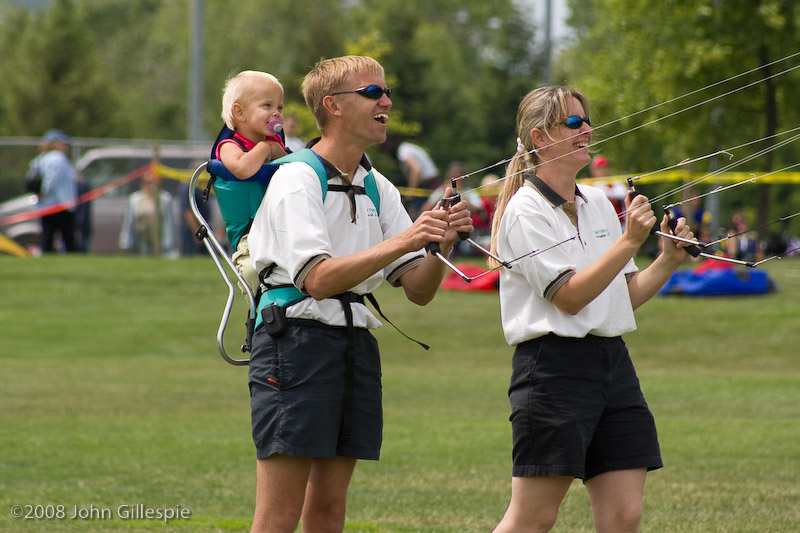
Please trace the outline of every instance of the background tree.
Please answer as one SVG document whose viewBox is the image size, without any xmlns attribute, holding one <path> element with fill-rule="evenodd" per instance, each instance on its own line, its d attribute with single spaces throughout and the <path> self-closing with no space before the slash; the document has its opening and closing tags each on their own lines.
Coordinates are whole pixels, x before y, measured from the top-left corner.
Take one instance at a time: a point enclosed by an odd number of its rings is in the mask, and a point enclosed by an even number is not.
<svg viewBox="0 0 800 533">
<path fill-rule="evenodd" d="M 58 127 L 72 135 L 91 136 L 104 136 L 111 132 L 126 133 L 126 117 L 119 112 L 118 95 L 94 46 L 93 40 L 85 31 L 76 5 L 70 0 L 56 0 L 44 11 L 32 12 L 13 10 L 3 14 L 2 22 L 4 50 L 14 50 L 15 54 L 4 54 L 0 62 L 0 73 L 4 82 L 2 88 L 0 134 L 39 136 L 49 128 Z"/>
<path fill-rule="evenodd" d="M 123 3 L 112 0 L 73 0 L 80 6 L 82 30 L 101 56 L 107 78 L 121 95 L 120 111 L 128 121 L 127 131 L 108 131 L 105 136 L 153 139 L 183 139 L 187 130 L 186 101 L 188 92 L 189 36 L 189 5 L 187 1 L 167 2 L 156 0 L 127 0 Z"/>
<path fill-rule="evenodd" d="M 74 136 L 97 137 L 126 137 L 132 134 L 129 119 L 136 114 L 127 112 L 121 105 L 122 99 L 117 87 L 81 18 L 79 6 L 70 0 L 55 0 L 45 9 L 35 12 L 0 4 L 0 49 L 7 52 L 0 55 L 0 77 L 3 81 L 0 91 L 0 136 L 24 136 L 39 137 L 50 128 L 59 128 Z M 38 149 L 31 147 L 0 151 L 0 178 L 4 182 L 0 188 L 0 200 L 22 193 L 22 177 Z"/>
<path fill-rule="evenodd" d="M 380 58 L 394 91 L 391 128 L 403 132 L 427 149 L 442 169 L 454 160 L 464 161 L 470 169 L 479 169 L 508 157 L 514 151 L 514 118 L 520 97 L 541 83 L 543 57 L 534 46 L 536 31 L 522 5 L 510 0 L 406 0 L 402 2 L 381 0 L 271 0 L 268 10 L 260 0 L 205 0 L 203 124 L 210 137 L 220 128 L 220 94 L 226 78 L 243 69 L 265 70 L 279 76 L 286 90 L 287 108 L 300 115 L 301 133 L 307 138 L 318 134 L 300 94 L 301 79 L 319 58 L 357 52 Z M 800 108 L 791 104 L 800 84 L 797 71 L 763 82 L 766 77 L 798 63 L 798 59 L 759 69 L 755 68 L 799 51 L 800 4 L 789 0 L 669 0 L 649 4 L 636 0 L 570 0 L 576 44 L 562 53 L 555 69 L 558 82 L 580 87 L 589 95 L 596 126 L 630 116 L 595 132 L 599 141 L 754 81 L 761 83 L 614 139 L 600 147 L 617 172 L 641 173 L 785 130 L 800 122 Z M 0 135 L 37 135 L 56 125 L 74 135 L 182 140 L 186 133 L 191 0 L 50 0 L 25 10 L 0 3 L 0 44 L 16 53 L 0 55 Z M 758 204 L 746 186 L 725 195 L 723 222 L 734 208 L 763 221 L 771 212 L 786 215 L 800 198 L 792 186 L 758 187 Z M 763 173 L 798 161 L 797 143 L 739 169 Z M 749 75 L 643 113 L 634 113 L 750 69 L 757 69 Z M 391 163 L 375 152 L 380 168 L 392 175 Z"/>
<path fill-rule="evenodd" d="M 511 1 L 501 0 L 492 3 L 414 0 L 403 2 L 364 2 L 363 21 L 372 20 L 391 49 L 382 60 L 386 70 L 397 78 L 393 100 L 406 121 L 419 124 L 419 134 L 414 141 L 427 149 L 443 171 L 445 166 L 456 159 L 462 161 L 472 170 L 511 156 L 515 146 L 513 128 L 517 105 L 523 94 L 535 86 L 541 65 L 529 48 L 534 29 L 525 23 L 517 7 Z"/>
<path fill-rule="evenodd" d="M 560 76 L 586 91 L 593 104 L 593 117 L 598 126 L 800 51 L 798 28 L 800 5 L 790 0 L 665 0 L 657 3 L 632 0 L 570 0 L 571 23 L 578 33 L 577 43 L 561 57 Z M 681 160 L 767 136 L 800 123 L 800 109 L 791 103 L 800 81 L 797 71 L 764 81 L 769 75 L 798 64 L 797 58 L 753 73 L 599 130 L 598 137 L 605 138 L 753 82 L 761 83 L 610 141 L 602 147 L 616 171 L 638 173 L 658 169 Z M 800 199 L 788 186 L 758 185 L 758 202 L 753 202 L 754 190 L 743 187 L 724 196 L 726 216 L 733 210 L 749 210 L 750 220 L 768 221 L 770 200 L 777 204 L 772 212 L 789 214 L 792 200 Z M 747 164 L 736 170 L 766 172 L 797 161 L 797 144 Z M 766 146 L 770 140 L 746 153 L 735 154 L 738 159 Z"/>
<path fill-rule="evenodd" d="M 391 128 L 413 135 L 413 140 L 428 149 L 442 169 L 453 160 L 461 160 L 476 169 L 509 156 L 513 148 L 513 122 L 519 97 L 535 85 L 541 63 L 530 47 L 534 30 L 511 0 L 498 0 L 489 5 L 480 0 L 410 0 L 401 3 L 372 0 L 271 0 L 267 10 L 260 0 L 240 0 L 234 4 L 219 0 L 205 0 L 204 95 L 203 123 L 210 137 L 220 128 L 220 94 L 226 78 L 244 69 L 264 70 L 279 76 L 286 90 L 286 106 L 301 114 L 301 132 L 306 138 L 317 134 L 300 94 L 301 79 L 320 58 L 337 56 L 358 49 L 379 55 L 395 90 Z M 0 40 L 16 53 L 0 57 L 0 71 L 8 81 L 0 91 L 0 135 L 40 135 L 57 116 L 61 127 L 74 135 L 158 139 L 183 139 L 187 128 L 190 1 L 130 0 L 52 0 L 25 11 L 0 4 Z"/>
</svg>

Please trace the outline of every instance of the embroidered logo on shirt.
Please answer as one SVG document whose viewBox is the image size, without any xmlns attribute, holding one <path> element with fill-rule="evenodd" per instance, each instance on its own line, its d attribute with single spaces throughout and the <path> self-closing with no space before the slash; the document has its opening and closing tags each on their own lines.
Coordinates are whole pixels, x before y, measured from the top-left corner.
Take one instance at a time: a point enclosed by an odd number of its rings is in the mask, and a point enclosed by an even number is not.
<svg viewBox="0 0 800 533">
<path fill-rule="evenodd" d="M 368 207 L 367 210 L 367 216 L 370 217 L 378 217 L 378 213 L 376 208 L 374 207 Z"/>
<path fill-rule="evenodd" d="M 610 233 L 607 229 L 603 228 L 604 229 L 599 229 L 594 231 L 595 237 L 599 239 L 604 238 L 610 237 Z"/>
</svg>

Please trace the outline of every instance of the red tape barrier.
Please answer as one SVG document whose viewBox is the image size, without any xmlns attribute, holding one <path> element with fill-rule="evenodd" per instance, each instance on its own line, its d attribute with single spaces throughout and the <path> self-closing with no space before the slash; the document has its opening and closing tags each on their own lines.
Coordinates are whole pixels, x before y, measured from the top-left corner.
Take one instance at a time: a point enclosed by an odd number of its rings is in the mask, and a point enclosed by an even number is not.
<svg viewBox="0 0 800 533">
<path fill-rule="evenodd" d="M 0 221 L 1 225 L 9 225 L 38 218 L 72 208 L 82 203 L 90 201 L 130 182 L 140 177 L 155 167 L 153 164 L 148 164 L 132 172 L 104 185 L 85 193 L 71 202 L 64 202 L 57 204 L 36 209 L 30 211 L 9 216 Z"/>
</svg>

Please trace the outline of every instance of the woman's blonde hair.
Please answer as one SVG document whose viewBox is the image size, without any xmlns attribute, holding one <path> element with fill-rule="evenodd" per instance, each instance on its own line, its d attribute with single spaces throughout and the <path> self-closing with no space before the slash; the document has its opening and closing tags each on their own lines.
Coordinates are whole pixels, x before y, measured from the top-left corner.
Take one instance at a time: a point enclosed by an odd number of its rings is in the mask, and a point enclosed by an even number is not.
<svg viewBox="0 0 800 533">
<path fill-rule="evenodd" d="M 259 71 L 248 70 L 241 72 L 235 76 L 227 80 L 223 91 L 221 116 L 227 127 L 232 130 L 236 129 L 234 124 L 233 107 L 236 102 L 242 105 L 250 103 L 253 91 L 264 83 L 271 83 L 277 85 L 283 92 L 283 87 L 276 77 L 268 73 Z"/>
<path fill-rule="evenodd" d="M 319 131 L 323 131 L 327 118 L 322 102 L 325 97 L 345 88 L 343 87 L 354 74 L 373 74 L 384 75 L 384 69 L 377 61 L 372 58 L 364 56 L 344 56 L 342 57 L 320 60 L 305 77 L 302 83 L 302 92 L 307 105 L 316 119 Z"/>
<path fill-rule="evenodd" d="M 542 87 L 529 92 L 521 101 L 516 118 L 517 150 L 506 169 L 503 187 L 498 197 L 492 224 L 491 249 L 493 254 L 497 254 L 498 229 L 507 204 L 516 192 L 524 183 L 524 172 L 534 170 L 541 161 L 535 149 L 530 133 L 536 127 L 548 136 L 552 127 L 564 121 L 569 113 L 569 100 L 574 97 L 581 103 L 586 114 L 589 113 L 588 103 L 584 95 L 578 90 L 565 87 Z M 501 263 L 489 258 L 489 265 L 494 268 L 499 267 Z"/>
</svg>

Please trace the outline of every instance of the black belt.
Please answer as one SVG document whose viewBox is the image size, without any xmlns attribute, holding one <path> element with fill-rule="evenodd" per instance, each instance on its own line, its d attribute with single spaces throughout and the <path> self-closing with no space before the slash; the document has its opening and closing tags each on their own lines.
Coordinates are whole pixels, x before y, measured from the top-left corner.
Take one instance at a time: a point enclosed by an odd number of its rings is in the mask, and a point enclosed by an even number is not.
<svg viewBox="0 0 800 533">
<path fill-rule="evenodd" d="M 353 412 L 354 406 L 355 368 L 355 328 L 353 324 L 353 317 L 351 303 L 365 304 L 365 298 L 369 300 L 380 316 L 404 336 L 428 350 L 430 346 L 409 337 L 401 331 L 383 314 L 375 297 L 370 293 L 363 295 L 351 292 L 346 292 L 331 297 L 340 301 L 344 312 L 347 328 L 347 346 L 345 362 L 345 387 L 343 403 L 343 417 L 341 427 L 341 434 L 343 439 L 350 439 L 352 435 Z"/>
<path fill-rule="evenodd" d="M 343 404 L 343 414 L 341 426 L 341 438 L 348 441 L 352 436 L 354 401 L 355 373 L 355 330 L 353 322 L 353 315 L 351 306 L 351 302 L 364 303 L 364 296 L 351 292 L 347 292 L 333 296 L 333 297 L 341 302 L 344 313 L 347 326 L 347 345 L 345 359 L 345 385 Z"/>
</svg>

